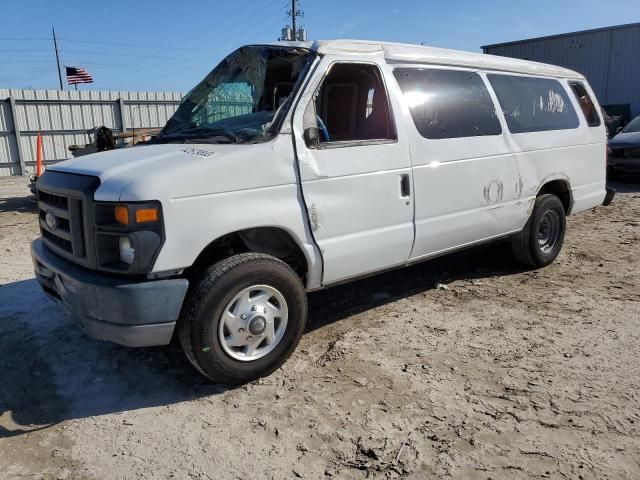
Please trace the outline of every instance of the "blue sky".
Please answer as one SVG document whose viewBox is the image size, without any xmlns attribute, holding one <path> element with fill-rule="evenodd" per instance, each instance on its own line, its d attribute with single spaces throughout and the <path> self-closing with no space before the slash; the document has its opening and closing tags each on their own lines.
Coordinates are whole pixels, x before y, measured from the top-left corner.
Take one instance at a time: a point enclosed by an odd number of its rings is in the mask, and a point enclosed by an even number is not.
<svg viewBox="0 0 640 480">
<path fill-rule="evenodd" d="M 286 21 L 287 0 L 237 0 L 224 2 L 215 0 L 114 0 L 89 2 L 76 0 L 0 0 L 0 88 L 57 88 L 58 83 L 51 39 L 51 27 L 55 25 L 64 64 L 82 66 L 94 76 L 96 83 L 80 89 L 186 91 L 196 83 L 227 53 L 241 44 L 275 40 Z M 419 43 L 464 50 L 479 51 L 480 45 L 640 21 L 639 0 L 618 0 L 611 2 L 596 0 L 479 1 L 377 0 L 300 0 L 305 16 L 300 20 L 308 30 L 310 39 L 353 38 Z"/>
</svg>

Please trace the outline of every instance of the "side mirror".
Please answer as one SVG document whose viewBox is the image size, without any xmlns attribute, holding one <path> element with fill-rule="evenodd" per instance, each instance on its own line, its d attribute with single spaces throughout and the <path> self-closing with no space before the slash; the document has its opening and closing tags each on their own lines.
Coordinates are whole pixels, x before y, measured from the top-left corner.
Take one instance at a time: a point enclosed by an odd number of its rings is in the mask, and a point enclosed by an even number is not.
<svg viewBox="0 0 640 480">
<path fill-rule="evenodd" d="M 307 148 L 319 148 L 320 140 L 320 136 L 318 127 L 309 127 L 304 130 L 304 138 Z"/>
</svg>

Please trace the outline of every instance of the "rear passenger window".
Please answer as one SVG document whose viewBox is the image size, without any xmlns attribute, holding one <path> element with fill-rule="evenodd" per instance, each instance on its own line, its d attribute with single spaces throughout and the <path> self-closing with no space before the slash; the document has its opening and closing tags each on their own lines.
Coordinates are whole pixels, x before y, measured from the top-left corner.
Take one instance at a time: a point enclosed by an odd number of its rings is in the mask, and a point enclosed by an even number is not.
<svg viewBox="0 0 640 480">
<path fill-rule="evenodd" d="M 595 127 L 600 126 L 601 123 L 600 118 L 592 101 L 583 84 L 576 82 L 571 82 L 570 85 L 580 105 L 588 125 L 591 127 Z"/>
<path fill-rule="evenodd" d="M 575 111 L 565 90 L 557 80 L 551 79 L 493 74 L 489 74 L 488 78 L 497 96 L 511 133 L 535 132 L 568 129 L 573 129 L 579 127 L 579 120 Z"/>
<path fill-rule="evenodd" d="M 497 117 L 494 104 L 482 79 L 477 73 L 465 71 L 447 70 L 398 68 L 393 72 L 402 90 L 417 129 L 422 136 L 428 139 L 439 139 L 496 135 L 501 134 L 501 126 Z"/>
</svg>

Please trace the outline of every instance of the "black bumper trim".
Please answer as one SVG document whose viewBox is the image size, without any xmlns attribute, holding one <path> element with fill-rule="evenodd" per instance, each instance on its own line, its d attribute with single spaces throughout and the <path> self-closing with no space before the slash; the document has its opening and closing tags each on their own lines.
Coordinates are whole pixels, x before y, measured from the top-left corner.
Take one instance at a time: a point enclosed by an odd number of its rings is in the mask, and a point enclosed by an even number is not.
<svg viewBox="0 0 640 480">
<path fill-rule="evenodd" d="M 188 281 L 182 278 L 147 281 L 133 281 L 88 271 L 60 257 L 48 249 L 39 238 L 31 244 L 32 257 L 37 280 L 50 298 L 63 305 L 70 314 L 74 322 L 89 336 L 128 346 L 142 346 L 165 345 L 170 342 L 188 287 Z"/>
</svg>

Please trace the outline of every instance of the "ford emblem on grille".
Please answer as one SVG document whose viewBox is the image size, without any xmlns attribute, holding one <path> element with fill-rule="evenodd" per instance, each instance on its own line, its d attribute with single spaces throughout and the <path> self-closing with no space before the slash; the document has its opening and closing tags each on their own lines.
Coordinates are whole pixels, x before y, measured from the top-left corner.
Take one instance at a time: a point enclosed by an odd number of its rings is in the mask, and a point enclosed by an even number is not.
<svg viewBox="0 0 640 480">
<path fill-rule="evenodd" d="M 47 225 L 51 230 L 55 230 L 57 227 L 57 219 L 55 215 L 51 211 L 47 211 L 45 217 L 45 221 Z"/>
</svg>

